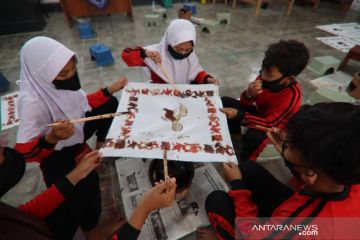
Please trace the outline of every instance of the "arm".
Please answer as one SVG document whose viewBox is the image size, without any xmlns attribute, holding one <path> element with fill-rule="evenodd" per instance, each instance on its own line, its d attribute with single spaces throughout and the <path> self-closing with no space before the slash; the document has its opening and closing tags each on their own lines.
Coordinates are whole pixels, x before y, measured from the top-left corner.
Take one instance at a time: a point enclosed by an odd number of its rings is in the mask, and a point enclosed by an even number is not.
<svg viewBox="0 0 360 240">
<path fill-rule="evenodd" d="M 102 88 L 104 89 L 100 89 L 95 92 L 91 93 L 87 95 L 88 102 L 91 108 L 93 109 L 98 107 L 102 105 L 109 100 L 111 96 L 109 92 L 108 92 L 106 88 Z"/>
<path fill-rule="evenodd" d="M 212 76 L 207 73 L 208 72 L 202 71 L 200 72 L 199 72 L 195 79 L 190 83 L 197 84 L 204 84 L 209 83 L 207 82 L 208 78 L 212 78 Z"/>
<path fill-rule="evenodd" d="M 57 120 L 56 122 L 60 124 L 53 127 L 50 132 L 43 136 L 39 136 L 25 143 L 17 143 L 14 148 L 19 152 L 24 155 L 25 160 L 28 162 L 37 162 L 41 163 L 42 160 L 51 154 L 54 150 L 56 144 L 61 140 L 67 139 L 73 135 L 75 130 L 73 124 L 68 121 L 64 120 Z"/>
<path fill-rule="evenodd" d="M 240 170 L 239 166 L 233 163 L 222 163 L 223 167 L 224 177 L 229 183 L 231 189 L 227 194 L 234 199 L 234 203 L 235 207 L 236 217 L 257 217 L 258 214 L 257 207 L 252 201 L 251 196 L 251 192 L 245 188 L 245 185 L 242 179 L 242 174 Z"/>
<path fill-rule="evenodd" d="M 37 162 L 41 163 L 42 160 L 47 157 L 54 151 L 55 145 L 56 144 L 52 144 L 48 143 L 45 139 L 45 136 L 39 136 L 35 138 L 26 143 L 16 143 L 15 147 L 13 148 L 23 155 L 27 163 L 28 162 Z"/>
<path fill-rule="evenodd" d="M 241 94 L 240 99 L 240 104 L 244 106 L 252 106 L 255 101 L 256 103 L 257 96 L 252 97 L 248 97 L 246 94 L 246 91 L 245 91 Z"/>
<path fill-rule="evenodd" d="M 129 67 L 136 66 L 145 66 L 144 59 L 146 57 L 144 48 L 139 47 L 137 48 L 128 48 L 124 49 L 121 55 L 121 56 L 123 60 Z"/>
<path fill-rule="evenodd" d="M 235 213 L 236 217 L 257 217 L 258 215 L 258 211 L 257 207 L 252 201 L 251 192 L 245 188 L 245 186 L 243 180 L 239 179 L 230 182 L 229 184 L 231 188 L 231 189 L 228 193 L 229 196 L 233 198 L 235 207 Z"/>
<path fill-rule="evenodd" d="M 24 204 L 19 206 L 18 208 L 28 214 L 32 215 L 41 219 L 45 218 L 51 213 L 70 195 L 74 188 L 74 187 L 66 177 L 65 177 L 59 181 L 55 184 L 50 187 L 30 201 Z"/>
<path fill-rule="evenodd" d="M 260 76 L 257 76 L 255 80 L 249 84 L 248 89 L 244 91 L 241 95 L 240 100 L 241 105 L 246 106 L 251 106 L 257 99 L 257 95 L 261 93 L 262 93 L 262 81 L 260 78 Z"/>
<path fill-rule="evenodd" d="M 68 174 L 63 178 L 54 184 L 49 188 L 30 201 L 25 204 L 19 206 L 18 208 L 27 213 L 42 219 L 46 218 L 50 214 L 66 199 L 70 197 L 72 192 L 73 192 L 77 183 L 83 179 L 94 169 L 101 164 L 100 156 L 96 150 L 87 154 L 76 167 Z"/>
<path fill-rule="evenodd" d="M 134 211 L 128 222 L 120 228 L 118 232 L 118 236 L 119 240 L 123 239 L 129 240 L 133 240 L 137 239 L 143 224 L 150 213 L 154 210 L 160 208 L 167 207 L 171 207 L 175 196 L 176 185 L 174 177 L 164 182 L 159 184 L 148 191 L 144 195 L 138 206 Z"/>
<path fill-rule="evenodd" d="M 91 94 L 88 94 L 87 97 L 89 104 L 90 105 L 92 109 L 96 108 L 102 105 L 109 100 L 112 95 L 125 87 L 128 82 L 128 80 L 126 77 L 122 77 L 122 78 L 116 81 L 108 87 L 99 90 Z"/>
<path fill-rule="evenodd" d="M 292 86 L 282 92 L 275 98 L 277 99 L 273 98 L 274 102 L 267 106 L 266 112 L 263 116 L 253 115 L 246 112 L 243 116 L 242 120 L 246 126 L 251 127 L 257 125 L 263 127 L 269 128 L 274 127 L 282 127 L 283 124 L 285 124 L 292 114 L 296 112 L 299 108 L 301 103 L 301 93 L 298 87 Z"/>
</svg>

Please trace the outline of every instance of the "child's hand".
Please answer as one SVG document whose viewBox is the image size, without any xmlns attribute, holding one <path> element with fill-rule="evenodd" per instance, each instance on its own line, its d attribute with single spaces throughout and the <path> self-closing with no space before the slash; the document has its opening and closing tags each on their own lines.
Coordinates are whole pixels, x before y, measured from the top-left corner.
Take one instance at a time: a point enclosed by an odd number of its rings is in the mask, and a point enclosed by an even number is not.
<svg viewBox="0 0 360 240">
<path fill-rule="evenodd" d="M 285 134 L 281 130 L 277 128 L 273 128 L 274 132 L 267 131 L 267 135 L 277 151 L 281 154 L 282 150 L 282 144 L 285 138 L 286 138 Z"/>
<path fill-rule="evenodd" d="M 226 162 L 228 163 L 223 162 L 225 163 L 222 163 L 223 167 L 224 175 L 225 180 L 229 182 L 233 180 L 240 179 L 242 179 L 242 175 L 238 165 L 235 164 L 231 162 Z"/>
<path fill-rule="evenodd" d="M 238 110 L 234 108 L 220 108 L 220 111 L 226 114 L 226 117 L 229 119 L 233 119 L 237 116 L 238 112 Z"/>
<path fill-rule="evenodd" d="M 262 92 L 262 81 L 260 80 L 256 80 L 250 83 L 248 88 L 245 93 L 248 98 L 250 98 L 254 97 Z"/>
<path fill-rule="evenodd" d="M 107 88 L 108 92 L 112 95 L 113 93 L 117 92 L 122 89 L 127 85 L 128 81 L 129 80 L 125 77 L 123 77 L 123 78 L 117 81 L 111 85 Z"/>
<path fill-rule="evenodd" d="M 149 50 L 145 50 L 145 55 L 154 61 L 157 65 L 161 64 L 161 60 L 162 61 L 160 53 L 156 51 Z"/>
<path fill-rule="evenodd" d="M 56 123 L 60 123 L 60 124 L 53 126 L 50 132 L 45 137 L 46 142 L 50 143 L 51 144 L 56 144 L 58 141 L 70 138 L 74 133 L 75 131 L 74 125 L 67 120 L 56 120 Z"/>
<path fill-rule="evenodd" d="M 170 178 L 172 179 L 169 179 L 164 182 L 158 184 L 147 192 L 144 195 L 138 207 L 144 211 L 144 212 L 149 213 L 154 210 L 160 208 L 167 207 L 171 207 L 175 197 L 176 185 L 176 179 L 174 178 Z"/>
<path fill-rule="evenodd" d="M 212 84 L 219 85 L 219 80 L 209 77 L 207 80 L 208 85 L 209 84 Z"/>
<path fill-rule="evenodd" d="M 101 164 L 101 156 L 98 151 L 92 151 L 84 156 L 82 160 L 79 163 L 67 176 L 67 177 L 72 184 L 75 185 L 81 180 L 85 178 L 88 174 L 98 166 Z"/>
</svg>

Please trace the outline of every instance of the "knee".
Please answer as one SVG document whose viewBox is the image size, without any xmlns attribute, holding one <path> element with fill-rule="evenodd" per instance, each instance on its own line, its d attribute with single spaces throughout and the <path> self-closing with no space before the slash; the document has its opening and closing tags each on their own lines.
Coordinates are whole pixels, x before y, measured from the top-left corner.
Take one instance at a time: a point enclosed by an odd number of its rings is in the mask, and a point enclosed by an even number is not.
<svg viewBox="0 0 360 240">
<path fill-rule="evenodd" d="M 234 99 L 226 96 L 223 97 L 221 97 L 221 100 L 224 107 L 228 107 L 233 105 L 232 103 L 237 100 Z"/>
<path fill-rule="evenodd" d="M 205 201 L 205 206 L 206 212 L 218 212 L 215 210 L 221 208 L 222 203 L 226 202 L 223 200 L 226 199 L 229 197 L 226 192 L 225 192 L 221 190 L 215 190 L 208 195 Z"/>
<path fill-rule="evenodd" d="M 245 145 L 260 144 L 267 138 L 266 132 L 262 131 L 263 130 L 252 129 L 248 129 L 248 130 L 242 137 L 242 141 L 243 141 Z"/>
<path fill-rule="evenodd" d="M 115 112 L 117 110 L 119 103 L 116 97 L 112 96 L 111 96 L 107 103 L 108 105 L 108 107 L 111 112 Z"/>
<path fill-rule="evenodd" d="M 97 173 L 93 170 L 77 185 L 78 189 L 85 194 L 85 193 L 89 193 L 95 191 L 99 191 L 99 178 Z"/>
<path fill-rule="evenodd" d="M 259 164 L 255 161 L 251 160 L 247 160 L 242 162 L 241 163 L 239 166 L 239 167 L 241 171 L 242 172 L 246 172 L 251 171 L 251 169 L 258 167 L 254 165 L 258 165 Z"/>
</svg>

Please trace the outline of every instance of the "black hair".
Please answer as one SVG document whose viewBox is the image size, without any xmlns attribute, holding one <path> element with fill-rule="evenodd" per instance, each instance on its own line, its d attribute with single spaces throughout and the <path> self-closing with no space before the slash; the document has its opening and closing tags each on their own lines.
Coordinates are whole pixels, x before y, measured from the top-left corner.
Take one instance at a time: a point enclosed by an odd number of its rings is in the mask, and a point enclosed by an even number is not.
<svg viewBox="0 0 360 240">
<path fill-rule="evenodd" d="M 294 40 L 290 40 L 286 41 L 281 39 L 278 43 L 271 44 L 265 53 L 265 57 L 262 63 L 262 68 L 269 69 L 272 67 L 277 67 L 281 73 L 285 76 L 289 76 L 293 75 L 296 76 L 301 73 L 306 66 L 309 60 L 310 55 L 308 50 L 306 46 L 301 42 Z"/>
<path fill-rule="evenodd" d="M 298 112 L 294 114 L 287 124 L 287 137 L 290 147 L 296 148 L 300 151 L 302 160 L 330 177 L 338 183 L 347 185 L 360 183 L 360 107 L 349 103 L 339 103 L 334 102 L 330 103 L 319 103 L 312 106 L 308 105 L 302 106 Z"/>
<path fill-rule="evenodd" d="M 176 192 L 181 192 L 185 189 L 189 188 L 193 179 L 194 175 L 194 167 L 193 163 L 189 162 L 173 161 L 168 160 L 168 171 L 169 177 L 175 177 L 177 186 Z M 149 169 L 149 179 L 152 185 L 155 185 L 155 182 L 160 182 L 160 180 L 164 180 L 163 160 L 158 159 L 154 159 L 150 164 Z"/>
</svg>

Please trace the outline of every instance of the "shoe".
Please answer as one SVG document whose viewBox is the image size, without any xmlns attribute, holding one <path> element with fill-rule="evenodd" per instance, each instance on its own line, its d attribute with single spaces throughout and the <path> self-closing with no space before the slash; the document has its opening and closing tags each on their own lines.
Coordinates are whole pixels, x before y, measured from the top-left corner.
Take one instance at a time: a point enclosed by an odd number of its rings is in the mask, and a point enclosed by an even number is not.
<svg viewBox="0 0 360 240">
<path fill-rule="evenodd" d="M 206 27 L 205 26 L 202 30 L 202 32 L 206 33 L 210 33 L 209 29 Z"/>
</svg>

